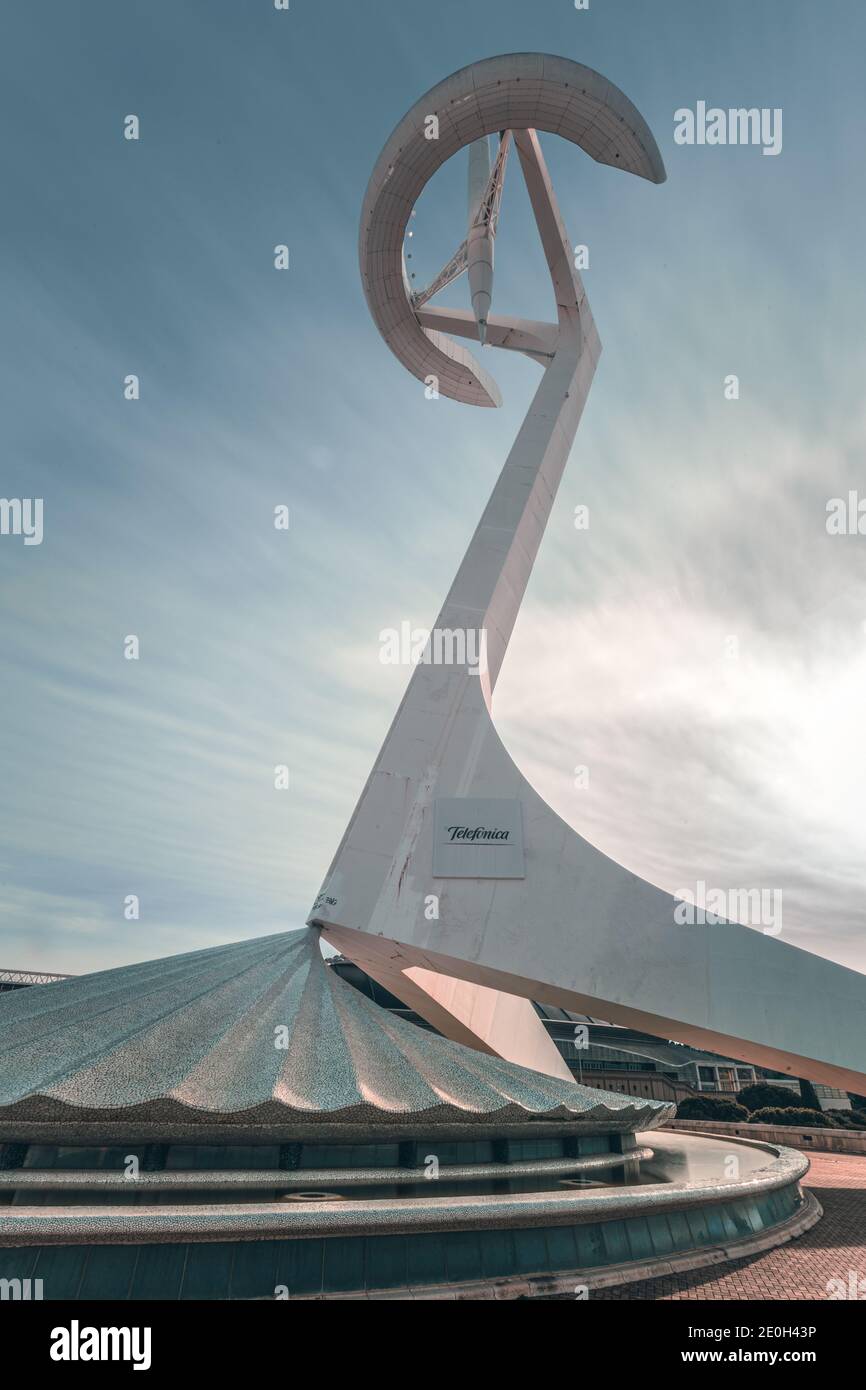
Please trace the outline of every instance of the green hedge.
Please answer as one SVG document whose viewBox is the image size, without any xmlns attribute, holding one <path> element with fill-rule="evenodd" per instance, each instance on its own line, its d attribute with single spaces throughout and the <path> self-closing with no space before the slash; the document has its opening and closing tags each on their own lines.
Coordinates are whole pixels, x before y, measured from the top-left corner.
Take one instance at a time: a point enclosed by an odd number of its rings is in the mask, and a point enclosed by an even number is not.
<svg viewBox="0 0 866 1390">
<path fill-rule="evenodd" d="M 750 1111 L 771 1107 L 780 1108 L 790 1108 L 794 1106 L 802 1105 L 802 1099 L 797 1093 L 787 1088 L 768 1082 L 758 1082 L 741 1090 L 738 1094 L 737 1100 Z"/>
<path fill-rule="evenodd" d="M 751 1113 L 748 1118 L 750 1123 L 774 1126 L 827 1127 L 832 1128 L 839 1127 L 836 1122 L 828 1113 L 804 1108 L 790 1108 L 767 1107 Z"/>
<path fill-rule="evenodd" d="M 866 1114 L 862 1111 L 853 1110 L 849 1112 L 841 1111 L 832 1111 L 833 1117 L 838 1125 L 854 1130 L 858 1130 L 862 1132 L 866 1127 Z"/>
<path fill-rule="evenodd" d="M 679 1103 L 677 1110 L 677 1119 L 694 1119 L 733 1122 L 744 1122 L 749 1120 L 749 1112 L 741 1105 L 731 1100 L 719 1097 L 706 1095 L 686 1099 Z"/>
</svg>

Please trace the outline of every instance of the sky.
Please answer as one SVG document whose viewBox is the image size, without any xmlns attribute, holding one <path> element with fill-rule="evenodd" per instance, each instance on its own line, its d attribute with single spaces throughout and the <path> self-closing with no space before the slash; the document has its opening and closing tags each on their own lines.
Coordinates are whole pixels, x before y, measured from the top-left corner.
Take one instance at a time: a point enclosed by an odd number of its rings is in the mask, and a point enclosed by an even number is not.
<svg viewBox="0 0 866 1390">
<path fill-rule="evenodd" d="M 605 350 L 497 688 L 493 713 L 508 749 L 549 803 L 594 845 L 663 888 L 771 889 L 783 894 L 783 940 L 864 970 L 866 535 L 827 533 L 827 501 L 865 491 L 863 81 L 866 10 L 805 0 L 595 0 L 582 12 L 569 0 L 293 0 L 285 13 L 266 0 L 15 0 L 4 7 L 0 75 L 4 212 L 0 227 L 2 496 L 43 499 L 43 543 L 0 535 L 0 967 L 76 973 L 302 926 L 409 676 L 379 659 L 384 628 L 431 625 L 539 379 L 537 363 L 489 348 L 482 357 L 505 396 L 499 412 L 430 399 L 378 338 L 359 285 L 356 228 L 367 178 L 392 127 L 423 92 L 462 65 L 502 51 L 550 51 L 593 66 L 624 90 L 652 127 L 669 173 L 659 188 L 623 175 L 548 135 L 541 139 L 570 236 L 590 249 L 584 281 Z M 514 160 L 500 217 L 494 311 L 552 318 L 552 292 Z M 431 278 L 465 235 L 464 155 L 424 190 L 412 227 L 417 282 Z M 697 105 L 782 109 L 783 149 L 675 144 L 675 111 Z M 123 139 L 126 115 L 139 116 L 140 139 Z M 469 306 L 462 280 L 441 301 Z M 289 530 L 274 529 L 274 507 L 289 507 Z M 124 399 L 127 375 L 139 376 L 140 399 Z M 273 266 L 278 244 L 289 246 L 289 270 Z M 574 528 L 575 507 L 589 507 L 589 529 Z M 288 767 L 288 788 L 275 788 L 275 766 Z"/>
</svg>

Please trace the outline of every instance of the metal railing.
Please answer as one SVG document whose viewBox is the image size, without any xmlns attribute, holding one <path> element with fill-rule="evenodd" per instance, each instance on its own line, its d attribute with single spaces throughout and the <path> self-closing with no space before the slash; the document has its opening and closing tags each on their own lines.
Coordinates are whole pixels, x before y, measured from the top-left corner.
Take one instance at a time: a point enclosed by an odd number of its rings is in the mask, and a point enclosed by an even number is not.
<svg viewBox="0 0 866 1390">
<path fill-rule="evenodd" d="M 44 984 L 74 978 L 68 975 L 39 971 L 5 969 L 0 967 L 0 986 L 5 985 L 14 987 Z"/>
</svg>

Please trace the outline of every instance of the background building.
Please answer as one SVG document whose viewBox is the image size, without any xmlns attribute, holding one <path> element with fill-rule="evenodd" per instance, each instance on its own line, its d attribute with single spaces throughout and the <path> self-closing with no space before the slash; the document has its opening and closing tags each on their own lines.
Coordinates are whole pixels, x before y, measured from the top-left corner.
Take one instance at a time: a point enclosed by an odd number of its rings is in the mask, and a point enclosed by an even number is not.
<svg viewBox="0 0 866 1390">
<path fill-rule="evenodd" d="M 534 1008 L 576 1080 L 585 1085 L 643 1098 L 676 1102 L 704 1093 L 730 1096 L 763 1079 L 792 1090 L 792 1104 L 799 1103 L 799 1083 L 791 1077 L 632 1029 L 550 1005 L 535 1003 Z M 347 981 L 382 1006 L 426 1029 L 432 1026 L 352 962 L 342 957 L 332 957 L 327 963 Z M 851 1109 L 850 1099 L 845 1091 L 815 1084 L 822 1109 Z"/>
</svg>

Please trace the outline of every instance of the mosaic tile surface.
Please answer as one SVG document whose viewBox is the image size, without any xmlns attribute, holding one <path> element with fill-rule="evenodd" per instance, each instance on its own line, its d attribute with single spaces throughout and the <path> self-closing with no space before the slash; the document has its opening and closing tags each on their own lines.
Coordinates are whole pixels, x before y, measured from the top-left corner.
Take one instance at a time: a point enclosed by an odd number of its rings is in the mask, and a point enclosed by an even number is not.
<svg viewBox="0 0 866 1390">
<path fill-rule="evenodd" d="M 650 1129 L 672 1117 L 671 1105 L 607 1092 L 548 1077 L 434 1035 L 388 1013 L 338 977 L 322 960 L 316 932 L 302 929 L 79 977 L 0 996 L 0 1121 L 88 1120 L 195 1121 L 242 1117 L 248 1122 L 406 1119 L 422 1116 L 433 1121 L 527 1120 L 535 1117 L 610 1123 L 611 1129 Z"/>
</svg>

